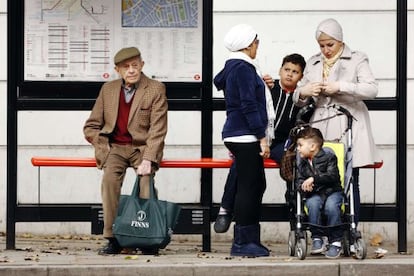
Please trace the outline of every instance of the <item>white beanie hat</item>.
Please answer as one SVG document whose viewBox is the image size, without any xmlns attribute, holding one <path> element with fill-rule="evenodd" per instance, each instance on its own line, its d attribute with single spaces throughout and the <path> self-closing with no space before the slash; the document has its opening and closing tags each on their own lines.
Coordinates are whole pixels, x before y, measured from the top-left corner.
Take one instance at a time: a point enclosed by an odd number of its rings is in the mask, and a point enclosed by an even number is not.
<svg viewBox="0 0 414 276">
<path fill-rule="evenodd" d="M 257 33 L 250 25 L 244 24 L 240 24 L 231 28 L 225 36 L 224 39 L 224 44 L 226 48 L 230 51 L 234 52 L 246 48 L 253 42 L 257 35 Z"/>
<path fill-rule="evenodd" d="M 342 42 L 343 40 L 343 34 L 341 25 L 334 19 L 330 18 L 323 21 L 318 25 L 315 36 L 318 41 L 320 35 L 323 33 L 337 40 Z"/>
</svg>

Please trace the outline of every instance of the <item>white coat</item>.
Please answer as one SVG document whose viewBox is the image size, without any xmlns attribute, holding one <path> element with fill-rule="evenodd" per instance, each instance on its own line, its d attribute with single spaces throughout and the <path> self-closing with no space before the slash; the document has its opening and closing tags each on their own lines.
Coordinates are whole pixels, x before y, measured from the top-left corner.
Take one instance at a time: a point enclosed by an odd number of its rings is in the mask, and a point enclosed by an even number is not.
<svg viewBox="0 0 414 276">
<path fill-rule="evenodd" d="M 363 52 L 353 51 L 345 44 L 343 52 L 339 59 L 331 69 L 329 75 L 328 82 L 339 82 L 340 91 L 331 96 L 320 95 L 314 99 L 316 108 L 310 122 L 316 121 L 333 116 L 336 112 L 333 108 L 326 108 L 326 105 L 335 104 L 342 106 L 348 110 L 354 117 L 352 129 L 353 139 L 352 138 L 353 150 L 353 167 L 359 167 L 380 161 L 372 133 L 368 109 L 363 100 L 374 99 L 378 93 L 378 86 L 369 65 L 368 58 Z M 320 53 L 311 57 L 308 61 L 304 71 L 304 76 L 293 95 L 293 100 L 297 105 L 302 106 L 306 104 L 309 98 L 299 99 L 301 88 L 309 82 L 322 82 L 323 57 Z M 313 123 L 312 126 L 320 129 L 326 140 L 335 140 L 340 139 L 346 142 L 344 134 L 347 124 L 346 116 L 338 116 L 327 120 Z"/>
</svg>

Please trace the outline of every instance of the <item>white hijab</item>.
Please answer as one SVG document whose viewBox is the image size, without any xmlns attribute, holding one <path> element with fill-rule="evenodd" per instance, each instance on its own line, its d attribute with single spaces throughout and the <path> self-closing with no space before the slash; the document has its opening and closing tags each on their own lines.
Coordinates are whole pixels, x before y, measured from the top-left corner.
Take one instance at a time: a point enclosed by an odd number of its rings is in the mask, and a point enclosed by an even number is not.
<svg viewBox="0 0 414 276">
<path fill-rule="evenodd" d="M 245 24 L 240 24 L 233 26 L 227 33 L 224 38 L 224 45 L 228 50 L 232 52 L 236 52 L 245 48 L 246 48 L 253 42 L 257 35 L 257 33 L 253 28 L 252 26 Z"/>
<path fill-rule="evenodd" d="M 343 40 L 343 33 L 341 25 L 334 19 L 330 18 L 328 18 L 319 23 L 315 35 L 317 41 L 319 37 L 322 33 L 323 33 L 337 40 L 342 42 Z"/>
</svg>

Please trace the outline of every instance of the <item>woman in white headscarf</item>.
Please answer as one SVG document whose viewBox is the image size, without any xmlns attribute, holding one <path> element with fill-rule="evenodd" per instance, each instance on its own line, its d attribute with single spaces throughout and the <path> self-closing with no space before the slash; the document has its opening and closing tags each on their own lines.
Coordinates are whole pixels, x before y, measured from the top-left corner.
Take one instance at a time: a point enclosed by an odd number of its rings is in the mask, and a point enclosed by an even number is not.
<svg viewBox="0 0 414 276">
<path fill-rule="evenodd" d="M 344 139 L 343 135 L 347 125 L 347 119 L 345 115 L 323 120 L 334 115 L 336 111 L 331 108 L 326 108 L 327 105 L 336 104 L 345 107 L 354 117 L 352 128 L 353 140 L 353 163 L 355 218 L 357 223 L 359 219 L 360 196 L 359 191 L 359 167 L 374 163 L 379 160 L 372 133 L 368 109 L 363 100 L 373 99 L 377 96 L 378 90 L 377 83 L 370 68 L 367 55 L 361 52 L 352 50 L 343 41 L 343 34 L 341 25 L 334 19 L 329 18 L 323 21 L 318 25 L 315 36 L 320 49 L 319 53 L 311 57 L 307 62 L 303 78 L 295 92 L 293 98 L 297 105 L 304 106 L 312 96 L 316 104 L 316 108 L 311 120 L 312 126 L 320 129 L 326 140 Z"/>
<path fill-rule="evenodd" d="M 239 24 L 230 29 L 224 39 L 224 45 L 231 52 L 223 69 L 214 77 L 214 83 L 218 90 L 224 90 L 226 106 L 226 120 L 222 132 L 222 138 L 225 145 L 234 156 L 237 178 L 237 183 L 233 213 L 235 222 L 234 233 L 234 238 L 231 250 L 231 256 L 242 256 L 257 257 L 269 255 L 269 250 L 260 243 L 260 212 L 263 194 L 266 187 L 266 183 L 263 162 L 263 158 L 268 158 L 270 153 L 269 142 L 273 133 L 274 112 L 270 92 L 258 73 L 254 62 L 259 42 L 256 31 L 250 26 L 245 24 Z"/>
</svg>

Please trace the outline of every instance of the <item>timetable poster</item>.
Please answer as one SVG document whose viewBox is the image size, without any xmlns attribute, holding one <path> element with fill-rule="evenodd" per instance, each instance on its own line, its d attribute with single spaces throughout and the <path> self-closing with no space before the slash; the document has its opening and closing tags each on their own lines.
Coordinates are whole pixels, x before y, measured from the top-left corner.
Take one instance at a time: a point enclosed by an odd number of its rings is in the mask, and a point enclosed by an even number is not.
<svg viewBox="0 0 414 276">
<path fill-rule="evenodd" d="M 114 69 L 113 57 L 120 48 L 134 46 L 140 49 L 145 65 L 142 71 L 148 76 L 159 81 L 174 82 L 202 82 L 202 0 L 49 0 L 26 0 L 25 5 L 24 53 L 24 79 L 30 81 L 107 81 L 118 77 Z"/>
</svg>

